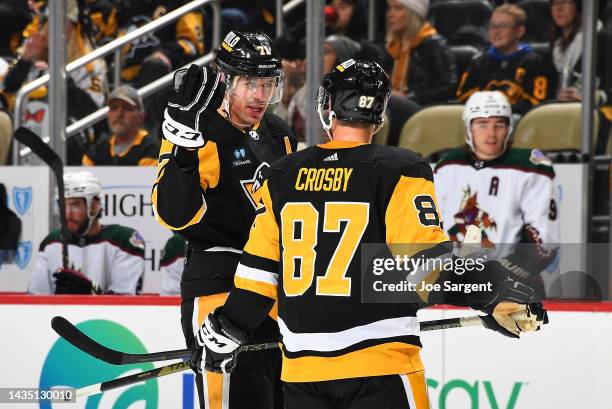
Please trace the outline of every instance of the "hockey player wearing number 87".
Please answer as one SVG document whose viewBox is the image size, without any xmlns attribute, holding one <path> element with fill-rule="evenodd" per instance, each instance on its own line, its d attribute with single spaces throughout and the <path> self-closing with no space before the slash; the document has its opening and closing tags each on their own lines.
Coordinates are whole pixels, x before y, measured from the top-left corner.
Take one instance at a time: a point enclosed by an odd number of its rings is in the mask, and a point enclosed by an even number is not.
<svg viewBox="0 0 612 409">
<path fill-rule="evenodd" d="M 152 200 L 157 220 L 163 225 L 182 235 L 188 241 L 181 281 L 181 323 L 187 346 L 195 345 L 194 336 L 206 315 L 224 302 L 231 287 L 235 270 L 255 215 L 262 184 L 270 164 L 279 158 L 295 150 L 296 140 L 290 128 L 276 116 L 266 112 L 267 105 L 280 101 L 283 81 L 282 63 L 269 38 L 261 33 L 230 32 L 217 50 L 216 70 L 195 65 L 177 73 L 164 116 L 163 139 L 159 155 L 158 174 L 152 191 Z M 282 408 L 282 395 L 280 391 L 280 352 L 275 350 L 244 356 L 233 375 L 203 374 L 194 366 L 201 408 L 217 407 L 222 402 L 231 409 Z M 252 342 L 278 339 L 278 326 L 271 315 L 254 333 Z"/>
<path fill-rule="evenodd" d="M 484 319 L 486 327 L 517 339 L 521 332 L 536 330 L 546 321 L 545 312 L 531 288 L 508 279 L 497 262 L 485 262 L 483 271 L 476 269 L 461 275 L 445 270 L 424 271 L 420 276 L 425 283 L 449 281 L 473 284 L 490 282 L 495 291 L 464 294 L 419 293 L 419 303 L 364 303 L 361 296 L 368 280 L 361 276 L 362 243 L 420 243 L 425 250 L 406 255 L 418 258 L 422 254 L 449 254 L 449 244 L 438 215 L 431 167 L 418 154 L 401 148 L 370 144 L 375 129 L 380 126 L 390 93 L 389 78 L 375 62 L 347 60 L 325 77 L 319 92 L 319 110 L 322 121 L 332 140 L 283 158 L 273 164 L 262 189 L 262 202 L 236 271 L 234 285 L 226 302 L 207 317 L 197 336 L 198 343 L 205 352 L 192 358 L 209 371 L 228 373 L 235 367 L 233 352 L 243 343 L 278 300 L 278 321 L 282 338 L 283 365 L 282 374 L 285 409 L 349 408 L 353 409 L 430 408 L 423 365 L 420 359 L 419 324 L 415 313 L 424 304 L 443 302 L 476 307 L 488 314 Z M 525 311 L 525 317 L 515 319 L 511 313 Z"/>
<path fill-rule="evenodd" d="M 511 147 L 511 141 L 513 124 L 511 105 L 504 95 L 498 91 L 475 92 L 466 103 L 463 116 L 466 133 L 466 146 L 452 150 L 444 156 L 435 168 L 435 183 L 444 224 L 452 240 L 461 241 L 468 226 L 473 224 L 483 230 L 483 245 L 496 248 L 496 254 L 502 264 L 518 278 L 536 287 L 543 294 L 543 285 L 540 273 L 554 259 L 560 238 L 559 215 L 559 192 L 552 163 L 544 154 L 536 149 L 521 149 Z"/>
</svg>

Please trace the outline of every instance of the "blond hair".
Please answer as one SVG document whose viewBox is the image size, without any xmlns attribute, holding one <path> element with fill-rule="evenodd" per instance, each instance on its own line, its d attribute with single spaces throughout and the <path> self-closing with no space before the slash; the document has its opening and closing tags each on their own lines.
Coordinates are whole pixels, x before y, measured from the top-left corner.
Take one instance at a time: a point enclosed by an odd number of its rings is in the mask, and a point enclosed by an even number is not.
<svg viewBox="0 0 612 409">
<path fill-rule="evenodd" d="M 389 31 L 387 33 L 386 39 L 387 45 L 394 41 L 408 42 L 415 37 L 425 22 L 425 19 L 418 15 L 408 8 L 406 8 L 407 12 L 406 21 L 406 28 L 403 33 L 401 37 L 396 34 Z"/>
<path fill-rule="evenodd" d="M 494 9 L 493 13 L 504 13 L 513 17 L 517 27 L 525 25 L 527 19 L 526 12 L 520 7 L 514 4 L 504 4 Z"/>
</svg>

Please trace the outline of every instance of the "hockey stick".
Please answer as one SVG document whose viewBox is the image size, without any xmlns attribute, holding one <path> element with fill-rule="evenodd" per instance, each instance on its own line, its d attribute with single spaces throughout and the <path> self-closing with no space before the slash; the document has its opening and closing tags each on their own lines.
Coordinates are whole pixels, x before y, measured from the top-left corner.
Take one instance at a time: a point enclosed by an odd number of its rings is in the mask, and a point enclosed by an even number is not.
<svg viewBox="0 0 612 409">
<path fill-rule="evenodd" d="M 184 362 L 180 362 L 157 368 L 152 369 L 147 371 L 88 386 L 76 389 L 76 397 L 93 395 L 110 390 L 160 377 L 190 369 L 189 361 Z M 250 344 L 243 345 L 236 349 L 233 354 L 236 360 L 238 353 L 264 350 L 278 348 L 278 342 L 266 342 L 268 343 Z M 185 350 L 187 357 L 191 354 L 190 349 Z M 173 352 L 181 352 L 179 351 L 170 351 Z"/>
<path fill-rule="evenodd" d="M 61 158 L 48 145 L 43 142 L 41 138 L 25 127 L 20 127 L 15 131 L 14 136 L 16 140 L 26 146 L 42 160 L 51 170 L 55 177 L 58 190 L 58 201 L 61 231 L 62 257 L 62 266 L 64 269 L 68 268 L 68 246 L 67 241 L 68 237 L 65 209 L 65 199 L 63 175 L 63 164 Z"/>
<path fill-rule="evenodd" d="M 189 362 L 179 362 L 173 364 L 131 375 L 76 389 L 75 396 L 80 397 L 94 395 L 103 392 L 156 378 L 190 369 Z"/>
<path fill-rule="evenodd" d="M 81 397 L 93 395 L 118 388 L 160 377 L 190 369 L 189 362 L 176 363 L 135 374 L 76 389 L 76 396 Z M 75 328 L 75 333 L 89 340 L 88 348 L 94 345 L 101 347 L 117 361 L 118 360 L 122 363 L 140 363 L 171 359 L 179 357 L 184 359 L 192 354 L 189 349 L 146 354 L 129 354 L 107 348 L 97 343 Z M 478 316 L 473 317 L 445 319 L 430 321 L 421 322 L 421 331 L 427 331 L 480 325 L 481 321 Z M 264 343 L 243 345 L 236 349 L 233 354 L 237 355 L 243 352 L 257 351 L 278 348 L 279 342 L 268 342 Z M 68 321 L 61 317 L 55 317 L 53 322 L 64 322 L 72 326 Z M 96 350 L 96 354 L 90 354 L 97 358 L 104 360 Z"/>
<path fill-rule="evenodd" d="M 174 350 L 141 354 L 128 353 L 108 348 L 89 337 L 64 318 L 60 316 L 56 316 L 51 320 L 51 325 L 55 332 L 71 344 L 80 350 L 102 361 L 115 365 L 119 365 L 152 362 L 177 359 L 183 359 L 188 358 L 191 354 L 191 349 Z M 453 318 L 420 322 L 420 331 L 429 331 L 472 326 L 477 326 L 482 324 L 480 317 L 476 316 L 471 317 Z M 271 342 L 267 343 L 242 345 L 237 351 L 243 352 L 275 348 L 279 347 L 277 342 Z"/>
</svg>

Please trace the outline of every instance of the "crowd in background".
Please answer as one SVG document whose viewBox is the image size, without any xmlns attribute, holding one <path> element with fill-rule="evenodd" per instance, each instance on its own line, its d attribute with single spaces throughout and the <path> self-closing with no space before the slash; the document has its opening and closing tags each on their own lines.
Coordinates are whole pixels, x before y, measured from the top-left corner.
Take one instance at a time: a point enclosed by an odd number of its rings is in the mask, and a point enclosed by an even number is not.
<svg viewBox="0 0 612 409">
<path fill-rule="evenodd" d="M 465 102 L 476 90 L 502 90 L 511 101 L 517 120 L 535 106 L 551 101 L 581 101 L 582 0 L 519 0 L 509 1 L 463 0 L 392 0 L 376 2 L 376 28 L 373 42 L 367 39 L 368 0 L 329 0 L 325 8 L 324 72 L 328 72 L 340 62 L 352 57 L 378 61 L 390 75 L 393 89 L 387 112 L 388 134 L 386 143 L 396 146 L 403 125 L 417 111 L 429 105 Z M 15 115 L 15 94 L 24 84 L 48 72 L 48 12 L 45 0 L 6 0 L 0 7 L 0 21 L 5 29 L 0 35 L 0 164 L 10 164 L 11 122 Z M 138 89 L 211 50 L 212 14 L 209 7 L 189 12 L 174 23 L 129 44 L 121 49 L 121 83 Z M 67 57 L 68 63 L 184 4 L 186 0 L 165 1 L 67 0 Z M 285 63 L 285 92 L 282 100 L 274 109 L 295 131 L 299 138 L 304 139 L 305 91 L 305 7 L 304 3 L 284 17 L 285 32 L 274 41 Z M 72 123 L 110 103 L 110 93 L 115 87 L 113 80 L 113 54 L 104 59 L 95 60 L 68 76 L 67 122 Z M 598 150 L 605 154 L 612 112 L 612 1 L 600 0 L 597 43 L 598 55 L 596 96 L 600 118 Z M 230 30 L 262 31 L 275 38 L 275 2 L 264 1 L 222 0 L 222 35 Z M 69 137 L 67 145 L 67 165 L 94 164 L 86 153 L 109 144 L 116 132 L 110 122 L 110 118 Z M 134 126 L 146 133 L 149 143 L 159 141 L 159 128 L 165 104 L 165 92 L 161 91 L 143 100 L 141 116 L 119 114 L 121 122 L 138 121 Z M 46 97 L 48 89 L 45 85 L 31 92 L 19 115 L 23 124 L 39 134 L 48 134 Z M 153 165 L 150 160 L 118 160 L 143 139 L 137 131 L 132 137 L 123 140 L 116 152 L 95 165 Z"/>
</svg>

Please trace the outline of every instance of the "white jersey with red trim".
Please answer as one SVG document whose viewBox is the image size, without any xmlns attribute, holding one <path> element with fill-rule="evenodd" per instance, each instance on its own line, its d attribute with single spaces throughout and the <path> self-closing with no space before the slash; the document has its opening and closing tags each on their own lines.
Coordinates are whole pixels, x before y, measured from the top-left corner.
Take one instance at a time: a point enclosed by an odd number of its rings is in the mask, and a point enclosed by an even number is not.
<svg viewBox="0 0 612 409">
<path fill-rule="evenodd" d="M 144 241 L 138 232 L 130 228 L 118 225 L 105 225 L 101 232 L 92 237 L 70 239 L 68 247 L 69 261 L 69 268 L 80 271 L 91 280 L 99 285 L 100 289 L 104 292 L 110 292 L 118 294 L 135 294 L 140 292 L 145 267 L 144 260 Z M 55 279 L 53 275 L 56 271 L 62 268 L 62 246 L 59 230 L 54 230 L 41 243 L 35 270 L 30 287 L 28 292 L 34 294 L 53 294 L 55 290 Z"/>
<path fill-rule="evenodd" d="M 458 148 L 445 155 L 435 168 L 434 180 L 444 227 L 451 239 L 457 241 L 463 240 L 467 226 L 473 224 L 481 228 L 483 233 L 483 244 L 531 242 L 540 243 L 560 243 L 559 209 L 559 188 L 556 183 L 554 170 L 551 162 L 544 154 L 537 150 L 511 148 L 501 156 L 491 161 L 476 160 L 470 152 L 463 148 Z"/>
</svg>

